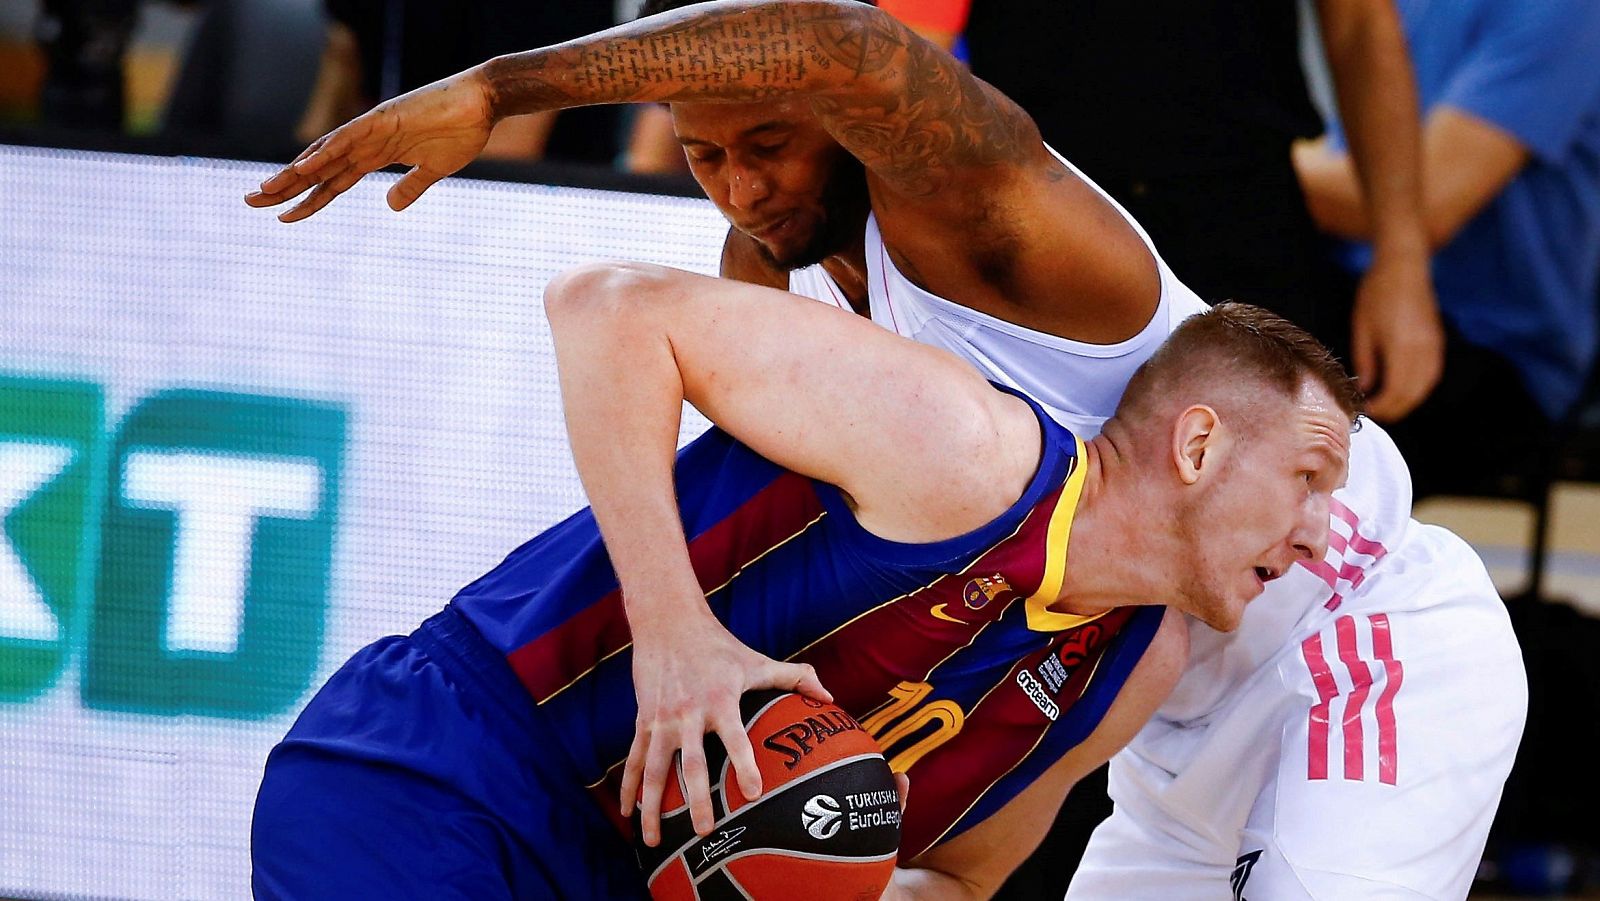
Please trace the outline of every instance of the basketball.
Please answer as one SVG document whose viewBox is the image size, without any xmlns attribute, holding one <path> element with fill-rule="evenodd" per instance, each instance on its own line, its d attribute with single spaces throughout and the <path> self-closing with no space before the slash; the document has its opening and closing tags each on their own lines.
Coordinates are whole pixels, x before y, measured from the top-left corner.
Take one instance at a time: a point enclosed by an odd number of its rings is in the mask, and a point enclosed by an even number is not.
<svg viewBox="0 0 1600 901">
<path fill-rule="evenodd" d="M 695 835 L 678 768 L 663 795 L 660 846 L 636 845 L 653 898 L 662 901 L 721 898 L 791 899 L 797 886 L 822 887 L 827 898 L 878 899 L 893 875 L 899 842 L 900 804 L 894 780 L 877 744 L 843 709 L 792 693 L 767 691 L 746 693 L 740 708 L 762 778 L 763 794 L 752 802 L 743 799 L 722 744 L 713 735 L 705 742 L 715 824 L 708 836 Z"/>
</svg>

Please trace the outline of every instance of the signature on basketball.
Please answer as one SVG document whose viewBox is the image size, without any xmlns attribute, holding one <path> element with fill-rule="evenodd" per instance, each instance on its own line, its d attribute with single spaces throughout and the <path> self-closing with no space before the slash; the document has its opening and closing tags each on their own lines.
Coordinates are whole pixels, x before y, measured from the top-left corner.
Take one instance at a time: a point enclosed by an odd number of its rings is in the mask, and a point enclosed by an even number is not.
<svg viewBox="0 0 1600 901">
<path fill-rule="evenodd" d="M 701 847 L 703 858 L 702 863 L 708 863 L 730 851 L 739 844 L 738 837 L 746 831 L 746 827 L 736 827 L 728 829 L 724 829 L 719 832 L 718 836 L 705 842 Z"/>
</svg>

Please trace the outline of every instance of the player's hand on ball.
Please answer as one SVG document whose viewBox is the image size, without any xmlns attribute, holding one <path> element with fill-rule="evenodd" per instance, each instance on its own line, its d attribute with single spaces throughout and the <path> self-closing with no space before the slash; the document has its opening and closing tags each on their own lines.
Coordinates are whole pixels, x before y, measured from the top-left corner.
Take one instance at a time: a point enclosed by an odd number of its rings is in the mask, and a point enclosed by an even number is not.
<svg viewBox="0 0 1600 901">
<path fill-rule="evenodd" d="M 246 204 L 260 208 L 284 203 L 312 190 L 306 198 L 278 218 L 291 223 L 311 216 L 372 171 L 397 163 L 413 167 L 388 191 L 388 203 L 396 212 L 407 207 L 434 183 L 460 169 L 479 155 L 488 141 L 494 123 L 488 83 L 479 70 L 473 69 L 425 86 L 384 103 L 311 143 L 290 165 L 261 183 L 260 189 L 245 196 Z"/>
<path fill-rule="evenodd" d="M 626 761 L 621 784 L 621 810 L 624 817 L 631 815 L 637 802 L 643 842 L 652 848 L 659 843 L 662 794 L 678 754 L 693 825 L 698 834 L 708 834 L 714 821 L 704 743 L 706 734 L 714 732 L 727 750 L 740 792 L 751 801 L 762 793 L 761 778 L 739 708 L 739 700 L 746 691 L 769 688 L 793 691 L 819 701 L 832 702 L 832 695 L 823 688 L 811 666 L 773 661 L 742 644 L 708 612 L 674 617 L 658 624 L 635 624 L 633 666 L 638 708 L 636 733 Z"/>
</svg>

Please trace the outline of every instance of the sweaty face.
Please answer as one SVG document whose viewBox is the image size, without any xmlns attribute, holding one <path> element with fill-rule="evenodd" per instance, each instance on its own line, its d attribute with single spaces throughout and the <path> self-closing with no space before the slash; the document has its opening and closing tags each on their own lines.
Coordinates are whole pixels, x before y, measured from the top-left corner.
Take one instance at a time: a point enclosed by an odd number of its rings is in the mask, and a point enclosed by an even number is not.
<svg viewBox="0 0 1600 901">
<path fill-rule="evenodd" d="M 1348 463 L 1350 422 L 1323 387 L 1307 380 L 1294 400 L 1277 405 L 1274 421 L 1262 423 L 1235 445 L 1225 464 L 1180 509 L 1177 526 L 1191 564 L 1189 577 L 1180 587 L 1181 602 L 1188 612 L 1214 628 L 1225 631 L 1237 628 L 1247 603 L 1262 593 L 1266 583 L 1284 575 L 1295 563 L 1322 559 L 1326 553 L 1331 493 L 1344 484 Z"/>
<path fill-rule="evenodd" d="M 675 103 L 672 108 L 676 132 L 685 149 L 693 176 L 734 228 L 756 240 L 770 263 L 786 271 L 808 266 L 844 249 L 861 231 L 869 204 L 863 166 L 839 146 L 817 121 L 806 104 L 794 101 L 739 104 Z"/>
</svg>

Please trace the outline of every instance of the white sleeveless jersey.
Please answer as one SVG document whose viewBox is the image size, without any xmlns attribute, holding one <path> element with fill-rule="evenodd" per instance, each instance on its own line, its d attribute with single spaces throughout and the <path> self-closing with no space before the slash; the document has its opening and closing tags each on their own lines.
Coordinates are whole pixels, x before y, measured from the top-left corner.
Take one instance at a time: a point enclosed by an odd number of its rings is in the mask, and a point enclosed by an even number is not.
<svg viewBox="0 0 1600 901">
<path fill-rule="evenodd" d="M 1188 665 L 1165 704 L 1111 764 L 1110 786 L 1116 813 L 1096 830 L 1066 901 L 1212 901 L 1219 898 L 1327 899 L 1460 898 L 1470 883 L 1520 735 L 1527 699 L 1521 657 L 1504 608 L 1473 549 L 1445 530 L 1412 522 L 1410 473 L 1390 438 L 1365 419 L 1352 441 L 1348 484 L 1334 494 L 1327 556 L 1315 566 L 1296 566 L 1249 605 L 1238 630 L 1224 635 L 1190 620 Z M 865 232 L 872 320 L 906 337 L 954 351 L 993 380 L 1031 395 L 1074 431 L 1093 435 L 1112 413 L 1131 375 L 1184 318 L 1206 307 L 1156 255 L 1162 293 L 1153 319 L 1137 336 L 1116 345 L 1088 344 L 1037 333 L 955 304 L 918 288 L 894 268 L 874 219 Z M 850 310 L 843 294 L 819 266 L 791 274 L 790 290 Z M 1150 239 L 1108 196 L 1145 241 Z"/>
</svg>

